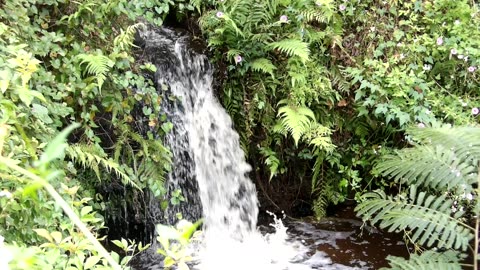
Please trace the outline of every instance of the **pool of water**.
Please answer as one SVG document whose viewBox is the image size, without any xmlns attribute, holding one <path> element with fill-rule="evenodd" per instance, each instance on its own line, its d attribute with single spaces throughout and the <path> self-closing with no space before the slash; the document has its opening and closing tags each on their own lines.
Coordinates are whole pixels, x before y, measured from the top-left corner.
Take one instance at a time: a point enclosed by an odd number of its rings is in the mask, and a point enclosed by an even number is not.
<svg viewBox="0 0 480 270">
<path fill-rule="evenodd" d="M 248 261 L 257 253 L 265 252 L 265 258 L 276 257 L 272 255 L 281 244 L 272 244 L 272 237 L 279 237 L 284 243 L 284 247 L 277 252 L 283 252 L 286 245 L 290 250 L 287 256 L 292 255 L 288 264 L 283 264 L 272 262 L 268 269 L 288 270 L 297 269 L 377 269 L 388 266 L 386 259 L 388 255 L 408 257 L 408 249 L 401 235 L 384 232 L 364 224 L 354 216 L 352 208 L 348 207 L 337 211 L 334 216 L 325 218 L 320 221 L 316 221 L 312 219 L 294 220 L 283 220 L 281 231 L 287 229 L 280 236 L 278 225 L 275 229 L 267 224 L 259 226 L 260 231 L 267 239 L 268 245 L 261 247 L 261 243 L 256 246 L 247 246 L 247 248 L 255 251 L 242 258 L 237 258 L 236 254 L 240 257 L 242 253 L 234 248 L 229 248 L 226 244 L 225 249 L 213 255 L 219 259 L 226 259 L 232 261 Z M 162 258 L 154 254 L 154 248 L 149 253 L 139 257 L 133 265 L 136 270 L 150 269 L 162 269 Z M 199 266 L 202 262 L 198 259 L 191 265 L 191 269 L 204 269 Z M 248 263 L 248 269 L 257 270 L 265 270 L 265 265 L 256 269 L 254 264 Z"/>
</svg>

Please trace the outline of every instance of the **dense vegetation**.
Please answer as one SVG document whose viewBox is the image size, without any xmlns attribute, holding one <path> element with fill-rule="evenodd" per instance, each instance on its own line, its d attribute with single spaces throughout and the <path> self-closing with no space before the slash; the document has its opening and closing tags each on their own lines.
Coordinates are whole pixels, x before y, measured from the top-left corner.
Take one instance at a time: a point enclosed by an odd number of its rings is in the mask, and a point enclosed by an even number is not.
<svg viewBox="0 0 480 270">
<path fill-rule="evenodd" d="M 480 5 L 471 0 L 267 0 L 263 1 L 247 0 L 152 0 L 130 1 L 8 0 L 0 3 L 0 251 L 7 245 L 14 259 L 10 266 L 14 269 L 90 269 L 117 268 L 129 260 L 105 251 L 96 239 L 112 203 L 97 193 L 101 186 L 120 187 L 137 197 L 149 192 L 168 203 L 163 180 L 170 167 L 170 154 L 159 138 L 172 127 L 161 113 L 160 100 L 152 82 L 142 76 L 142 71 L 154 71 L 154 66 L 136 64 L 132 52 L 135 31 L 149 23 L 159 25 L 165 20 L 197 22 L 200 30 L 193 33 L 206 40 L 209 57 L 218 69 L 219 98 L 233 119 L 247 158 L 254 168 L 252 176 L 265 203 L 293 214 L 306 207 L 319 218 L 325 215 L 327 206 L 349 200 L 361 202 L 357 209 L 363 217 L 392 230 L 404 231 L 419 253 L 409 262 L 391 258 L 392 268 L 430 263 L 430 267 L 460 269 L 461 252 L 476 254 L 478 249 L 478 119 L 480 103 Z M 116 244 L 130 256 L 140 249 L 132 241 L 118 240 Z M 416 220 L 438 218 L 435 224 L 409 222 L 412 212 L 419 214 Z M 444 253 L 420 252 L 436 246 Z M 5 267 L 8 257 L 1 257 L 0 268 Z M 392 153 L 395 149 L 406 148 L 397 155 Z M 465 126 L 469 128 L 451 128 L 444 125 Z M 401 161 L 406 165 L 396 170 Z"/>
</svg>

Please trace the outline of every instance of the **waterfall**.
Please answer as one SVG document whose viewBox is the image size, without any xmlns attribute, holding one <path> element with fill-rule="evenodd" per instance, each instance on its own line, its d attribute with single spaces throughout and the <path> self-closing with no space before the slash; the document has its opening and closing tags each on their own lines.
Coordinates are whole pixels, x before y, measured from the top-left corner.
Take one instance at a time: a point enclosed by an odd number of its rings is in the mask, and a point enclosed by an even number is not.
<svg viewBox="0 0 480 270">
<path fill-rule="evenodd" d="M 280 234 L 270 235 L 268 242 L 256 229 L 258 210 L 258 203 L 255 187 L 248 175 L 251 168 L 246 162 L 239 143 L 239 136 L 232 127 L 232 120 L 216 99 L 212 91 L 213 69 L 205 56 L 193 52 L 187 48 L 188 38 L 166 29 L 150 29 L 141 33 L 145 58 L 157 67 L 155 78 L 158 90 L 163 93 L 163 107 L 168 118 L 173 124 L 173 129 L 166 137 L 166 144 L 171 148 L 173 155 L 173 169 L 168 178 L 169 192 L 179 188 L 187 200 L 176 207 L 169 206 L 165 211 L 157 211 L 157 215 L 165 214 L 170 225 L 174 222 L 176 213 L 180 212 L 184 218 L 194 221 L 203 216 L 204 243 L 200 251 L 201 262 L 197 267 L 203 270 L 238 269 L 287 269 L 278 265 L 280 261 L 287 262 L 291 256 L 287 256 L 286 247 L 283 243 L 286 237 L 286 229 L 279 223 Z"/>
<path fill-rule="evenodd" d="M 244 158 L 244 154 L 239 145 L 239 135 L 233 130 L 231 119 L 213 95 L 212 86 L 212 69 L 206 57 L 192 52 L 187 49 L 187 37 L 178 35 L 172 31 L 165 29 L 157 29 L 144 32 L 145 38 L 145 52 L 151 54 L 147 56 L 157 68 L 155 77 L 159 90 L 164 92 L 163 105 L 168 118 L 173 124 L 173 129 L 166 137 L 166 143 L 171 149 L 173 153 L 173 169 L 168 178 L 171 190 L 177 188 L 181 189 L 185 186 L 198 187 L 198 193 L 203 211 L 205 231 L 228 232 L 237 238 L 255 229 L 258 211 L 256 192 L 253 184 L 247 176 L 250 169 Z M 182 212 L 183 208 L 169 209 L 169 216 L 175 215 L 172 211 L 181 211 L 184 218 L 195 217 L 199 209 L 192 209 Z M 182 204 L 186 206 L 201 205 L 198 201 L 190 201 Z M 195 200 L 195 194 L 182 194 L 189 200 Z M 181 192 L 195 192 L 195 188 L 185 189 Z"/>
</svg>

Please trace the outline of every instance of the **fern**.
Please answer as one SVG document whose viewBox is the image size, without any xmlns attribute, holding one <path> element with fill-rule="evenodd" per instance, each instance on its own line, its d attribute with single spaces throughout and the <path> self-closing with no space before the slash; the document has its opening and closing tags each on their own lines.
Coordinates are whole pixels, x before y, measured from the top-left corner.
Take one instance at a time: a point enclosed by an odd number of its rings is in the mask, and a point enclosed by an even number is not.
<svg viewBox="0 0 480 270">
<path fill-rule="evenodd" d="M 190 0 L 190 5 L 191 5 L 196 9 L 199 14 L 201 13 L 201 6 L 203 1 L 201 0 Z"/>
<path fill-rule="evenodd" d="M 320 179 L 320 174 L 322 171 L 323 163 L 325 159 L 324 157 L 324 153 L 322 152 L 318 149 L 315 150 L 315 155 L 316 157 L 313 169 L 313 174 L 311 184 L 311 189 L 313 194 L 316 190 L 324 190 L 320 187 L 317 187 L 318 184 Z"/>
<path fill-rule="evenodd" d="M 269 180 L 270 180 L 275 176 L 276 176 L 279 171 L 280 163 L 280 161 L 277 156 L 275 152 L 268 148 L 262 147 L 261 149 L 260 147 L 260 152 L 265 158 L 265 163 L 268 167 L 270 171 L 270 175 Z"/>
<path fill-rule="evenodd" d="M 111 59 L 106 56 L 99 54 L 81 54 L 77 56 L 81 61 L 80 65 L 87 63 L 86 72 L 87 73 L 95 76 L 97 80 L 97 85 L 100 90 L 106 78 L 106 73 L 113 67 L 114 63 Z"/>
<path fill-rule="evenodd" d="M 304 62 L 309 60 L 309 57 L 310 51 L 308 47 L 308 43 L 302 41 L 297 39 L 286 39 L 276 42 L 274 42 L 268 45 L 269 48 L 278 50 L 290 56 L 297 56 Z"/>
<path fill-rule="evenodd" d="M 417 193 L 416 185 L 412 185 L 410 189 L 409 201 L 399 198 L 395 199 L 386 195 L 382 192 L 366 194 L 367 200 L 358 205 L 356 209 L 357 213 L 374 224 L 380 221 L 380 228 L 388 228 L 388 232 L 395 231 L 411 230 L 414 232 L 411 238 L 416 243 L 430 247 L 435 244 L 438 248 L 452 248 L 466 250 L 470 240 L 474 237 L 469 227 L 457 220 L 465 213 L 458 211 L 452 218 L 451 213 L 451 209 L 453 205 L 453 200 L 446 198 L 446 195 L 439 196 L 429 195 L 425 192 Z"/>
<path fill-rule="evenodd" d="M 146 26 L 142 23 L 138 23 L 130 26 L 128 26 L 126 30 L 120 29 L 121 33 L 114 39 L 114 45 L 117 50 L 123 51 L 127 51 L 132 47 L 134 46 L 133 42 L 134 40 L 134 36 L 136 32 L 139 28 L 143 28 Z"/>
<path fill-rule="evenodd" d="M 338 91 L 341 92 L 345 92 L 349 91 L 350 87 L 350 85 L 349 83 L 338 68 L 337 66 L 334 66 L 330 68 L 329 73 L 331 81 L 333 86 L 335 86 Z"/>
<path fill-rule="evenodd" d="M 99 168 L 100 165 L 108 172 L 114 172 L 121 179 L 124 184 L 128 184 L 134 187 L 139 188 L 139 186 L 127 175 L 119 164 L 111 159 L 107 159 L 105 154 L 97 148 L 92 145 L 77 144 L 73 145 L 69 145 L 66 150 L 66 154 L 75 162 L 81 164 L 84 168 L 88 168 L 94 171 L 98 179 L 102 180 Z"/>
<path fill-rule="evenodd" d="M 469 186 L 476 181 L 476 167 L 466 162 L 457 156 L 454 151 L 439 146 L 435 147 L 431 146 L 420 146 L 413 149 L 407 149 L 400 152 L 396 155 L 390 155 L 385 157 L 377 166 L 378 171 L 384 175 L 392 177 L 398 182 L 427 186 L 441 190 L 447 190 L 454 191 L 457 189 L 461 192 L 465 191 L 458 188 Z"/>
<path fill-rule="evenodd" d="M 389 269 L 394 270 L 411 270 L 415 269 L 432 270 L 458 270 L 463 269 L 459 263 L 458 253 L 451 251 L 449 252 L 439 253 L 432 251 L 426 251 L 420 255 L 414 254 L 410 256 L 409 260 L 399 257 L 391 256 L 387 256 L 390 266 L 389 268 L 381 268 L 381 270 L 385 270 Z"/>
<path fill-rule="evenodd" d="M 413 135 L 419 142 L 428 142 L 428 144 L 419 145 L 412 149 L 405 149 L 399 152 L 395 155 L 388 155 L 375 167 L 379 172 L 385 176 L 393 177 L 398 182 L 420 185 L 442 190 L 447 190 L 459 193 L 468 192 L 472 192 L 472 184 L 476 182 L 478 161 L 480 157 L 480 143 L 478 140 L 480 133 L 479 129 L 471 128 L 463 128 L 439 127 L 441 128 L 422 129 L 418 128 L 409 130 L 409 133 Z"/>
<path fill-rule="evenodd" d="M 330 136 L 332 133 L 331 129 L 315 122 L 316 123 L 313 123 L 309 131 L 305 134 L 305 139 L 310 142 L 308 143 L 311 145 L 315 146 L 315 148 L 320 149 L 327 152 L 331 152 L 335 149 L 335 145 L 333 144 Z"/>
<path fill-rule="evenodd" d="M 249 14 L 248 19 L 248 23 L 249 29 L 248 29 L 250 32 L 252 27 L 258 27 L 258 25 L 262 22 L 267 22 L 271 21 L 273 15 L 269 13 L 267 9 L 267 3 L 270 1 L 258 1 L 253 3 L 251 10 L 246 14 Z"/>
<path fill-rule="evenodd" d="M 454 128 L 447 126 L 433 128 L 415 128 L 407 131 L 416 143 L 415 147 L 398 151 L 396 155 L 389 155 L 377 164 L 376 169 L 385 176 L 393 177 L 397 182 L 410 184 L 408 199 L 403 192 L 393 197 L 385 195 L 383 191 L 375 193 L 368 193 L 363 196 L 364 201 L 357 206 L 356 211 L 365 220 L 369 220 L 373 223 L 379 223 L 381 228 L 387 228 L 391 231 L 405 231 L 413 242 L 428 247 L 434 246 L 446 250 L 443 254 L 457 250 L 465 251 L 469 246 L 470 242 L 479 231 L 463 221 L 470 216 L 478 216 L 478 209 L 467 207 L 468 212 L 453 210 L 461 203 L 459 193 L 473 193 L 478 180 L 478 153 L 480 153 L 480 129 L 471 127 Z M 454 260 L 438 260 L 432 258 L 427 262 L 428 255 L 414 256 L 408 261 L 398 258 L 391 259 L 392 269 L 460 269 L 458 261 Z M 474 206 L 479 201 L 470 203 Z"/>
<path fill-rule="evenodd" d="M 315 21 L 322 23 L 327 23 L 330 21 L 333 14 L 325 14 L 322 12 L 317 10 L 311 9 L 309 10 L 302 10 L 300 13 L 300 14 L 304 19 L 306 22 L 310 22 Z"/>
<path fill-rule="evenodd" d="M 231 49 L 227 51 L 227 58 L 231 60 L 235 60 L 234 59 L 237 55 L 241 55 L 244 53 L 240 50 L 235 49 Z"/>
<path fill-rule="evenodd" d="M 303 106 L 294 106 L 289 105 L 281 107 L 278 111 L 278 115 L 280 118 L 280 126 L 275 127 L 275 131 L 284 134 L 287 132 L 291 134 L 295 142 L 295 145 L 298 145 L 298 142 L 303 135 L 309 131 L 311 127 L 313 122 L 315 122 L 315 116 L 313 112 L 307 107 Z"/>
<path fill-rule="evenodd" d="M 261 58 L 254 60 L 251 64 L 251 66 L 252 70 L 258 72 L 262 72 L 266 73 L 271 74 L 272 77 L 274 77 L 274 74 L 273 73 L 276 68 L 276 66 L 272 64 L 273 63 L 269 60 L 265 58 Z"/>
<path fill-rule="evenodd" d="M 476 165 L 480 159 L 480 139 L 480 129 L 475 127 L 452 127 L 448 124 L 443 126 L 434 128 L 413 128 L 408 130 L 408 133 L 412 135 L 416 139 L 422 143 L 427 143 L 433 145 L 438 145 L 451 150 L 462 160 L 469 160 Z"/>
<path fill-rule="evenodd" d="M 327 191 L 326 185 L 325 187 L 322 187 L 321 192 L 322 193 L 318 195 L 317 199 L 314 200 L 312 208 L 315 214 L 315 218 L 319 220 L 325 217 L 326 217 L 327 213 L 326 210 L 328 206 L 329 202 L 326 195 Z"/>
</svg>

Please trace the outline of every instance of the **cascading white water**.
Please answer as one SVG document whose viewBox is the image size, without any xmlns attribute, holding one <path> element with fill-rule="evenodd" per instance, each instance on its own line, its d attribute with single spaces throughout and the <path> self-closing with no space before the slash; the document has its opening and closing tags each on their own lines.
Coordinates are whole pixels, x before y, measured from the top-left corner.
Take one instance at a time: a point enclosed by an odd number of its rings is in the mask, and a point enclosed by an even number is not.
<svg viewBox="0 0 480 270">
<path fill-rule="evenodd" d="M 171 173 L 169 181 L 176 183 L 182 175 L 191 175 L 191 181 L 196 180 L 198 184 L 198 192 L 203 210 L 204 242 L 200 252 L 200 264 L 195 267 L 204 270 L 242 269 L 298 269 L 302 265 L 293 265 L 288 262 L 296 253 L 291 246 L 284 243 L 286 236 L 286 229 L 278 220 L 275 225 L 278 233 L 263 237 L 257 229 L 258 202 L 254 185 L 248 177 L 251 168 L 246 162 L 239 143 L 239 137 L 232 127 L 232 120 L 216 99 L 212 90 L 212 69 L 205 56 L 191 52 L 185 47 L 186 40 L 165 29 L 144 31 L 143 35 L 148 47 L 156 47 L 157 55 L 148 56 L 157 67 L 156 79 L 159 86 L 166 85 L 169 90 L 161 88 L 176 99 L 167 107 L 167 113 L 174 125 L 174 131 L 166 137 L 174 155 L 174 170 L 192 170 L 181 174 Z"/>
</svg>

